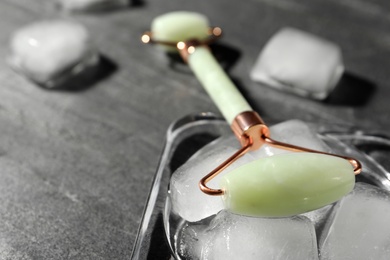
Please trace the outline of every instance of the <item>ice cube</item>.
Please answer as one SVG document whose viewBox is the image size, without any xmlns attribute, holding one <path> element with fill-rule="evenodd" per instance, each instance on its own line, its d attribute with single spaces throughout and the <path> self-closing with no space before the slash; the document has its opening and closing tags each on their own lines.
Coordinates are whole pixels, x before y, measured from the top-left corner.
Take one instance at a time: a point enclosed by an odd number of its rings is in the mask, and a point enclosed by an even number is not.
<svg viewBox="0 0 390 260">
<path fill-rule="evenodd" d="M 275 125 L 270 127 L 271 137 L 272 138 L 278 141 L 311 149 L 326 152 L 330 152 L 331 150 L 317 135 L 317 133 L 310 129 L 308 125 L 302 121 L 293 119 Z M 285 152 L 289 151 L 277 149 L 278 153 Z M 271 152 L 266 155 L 273 155 L 273 153 Z M 274 150 L 276 148 L 271 148 Z"/>
<path fill-rule="evenodd" d="M 226 136 L 213 142 L 199 151 L 187 162 L 174 173 L 171 179 L 170 188 L 170 193 L 173 210 L 184 219 L 188 221 L 198 221 L 217 213 L 224 208 L 222 200 L 219 196 L 208 196 L 199 190 L 198 181 L 229 157 L 240 148 L 238 141 L 232 136 L 226 137 Z M 306 124 L 298 120 L 291 120 L 270 127 L 271 135 L 274 139 L 293 144 L 300 145 L 313 149 L 328 151 L 329 149 L 308 127 Z M 239 166 L 259 158 L 289 151 L 287 151 L 271 147 L 265 145 L 260 149 L 249 153 L 229 167 L 222 173 L 208 183 L 210 187 L 219 188 L 220 177 Z"/>
<path fill-rule="evenodd" d="M 296 216 L 289 218 L 256 218 L 237 215 L 226 211 L 221 211 L 210 224 L 210 225 L 203 235 L 203 246 L 200 259 L 206 260 L 233 259 L 257 260 L 260 259 L 292 259 L 303 260 L 318 259 L 318 252 L 314 227 L 310 220 L 303 216 Z"/>
<path fill-rule="evenodd" d="M 324 231 L 319 239 L 319 246 L 321 259 L 344 260 L 367 259 L 384 260 L 390 258 L 390 227 L 389 223 L 390 215 L 390 192 L 365 183 L 357 183 L 353 192 L 344 198 L 335 206 L 334 211 L 326 224 Z"/>
<path fill-rule="evenodd" d="M 187 162 L 181 167 L 175 171 L 171 178 L 170 185 L 170 194 L 172 202 L 172 210 L 182 217 L 184 219 L 188 221 L 198 221 L 211 215 L 215 214 L 223 208 L 223 202 L 219 196 L 209 196 L 203 193 L 199 188 L 198 184 L 201 178 L 202 178 L 229 157 L 239 148 L 239 144 L 233 136 L 218 139 L 200 150 Z M 210 187 L 218 187 L 220 176 L 218 176 L 209 182 Z"/>
<path fill-rule="evenodd" d="M 199 222 L 187 222 L 181 229 L 177 237 L 175 244 L 176 251 L 180 258 L 185 260 L 196 259 L 200 259 L 205 241 L 207 241 L 207 237 L 205 237 L 205 232 L 210 222 L 207 218 L 207 221 L 203 220 Z"/>
<path fill-rule="evenodd" d="M 129 0 L 58 0 L 58 1 L 64 10 L 71 11 L 79 12 L 96 11 L 101 11 L 110 10 L 114 8 L 123 7 L 128 7 L 129 5 Z"/>
<path fill-rule="evenodd" d="M 321 208 L 302 214 L 304 216 L 310 219 L 314 225 L 316 232 L 318 238 L 322 233 L 327 220 L 331 214 L 333 208 L 336 203 L 332 203 L 334 204 L 327 205 Z"/>
<path fill-rule="evenodd" d="M 317 133 L 310 129 L 308 125 L 302 121 L 295 119 L 279 123 L 270 127 L 271 138 L 281 142 L 303 147 L 315 150 L 326 152 L 331 152 L 331 150 L 317 135 Z M 270 156 L 283 153 L 289 153 L 290 151 L 273 147 L 265 144 L 262 148 L 251 152 L 251 155 L 256 158 L 262 158 L 260 157 Z"/>
<path fill-rule="evenodd" d="M 96 50 L 92 47 L 91 40 L 88 30 L 81 24 L 73 21 L 57 19 L 41 21 L 26 25 L 13 33 L 10 42 L 10 54 L 8 58 L 9 65 L 15 70 L 42 86 L 49 88 L 57 87 L 69 79 L 77 75 L 98 64 L 99 60 L 99 56 Z"/>
<path fill-rule="evenodd" d="M 269 86 L 295 93 L 299 95 L 311 97 L 317 99 L 322 99 L 326 98 L 336 85 L 344 71 L 340 47 L 329 41 L 312 34 L 293 28 L 283 28 L 270 39 L 260 54 L 250 74 L 252 80 L 261 82 Z"/>
</svg>

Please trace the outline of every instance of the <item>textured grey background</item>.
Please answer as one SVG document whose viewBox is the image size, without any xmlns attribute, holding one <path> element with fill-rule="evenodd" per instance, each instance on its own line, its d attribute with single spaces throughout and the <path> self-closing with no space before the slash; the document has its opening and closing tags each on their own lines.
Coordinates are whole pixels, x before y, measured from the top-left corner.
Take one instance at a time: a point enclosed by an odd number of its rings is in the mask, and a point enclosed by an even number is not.
<svg viewBox="0 0 390 260">
<path fill-rule="evenodd" d="M 223 27 L 225 34 L 220 44 L 238 57 L 229 72 L 251 104 L 262 116 L 280 120 L 298 118 L 307 121 L 355 125 L 362 128 L 379 129 L 386 134 L 390 129 L 389 111 L 390 85 L 389 79 L 390 55 L 390 3 L 384 0 L 365 1 L 361 0 L 246 0 L 242 1 L 220 0 L 182 1 L 178 0 L 134 1 L 132 6 L 124 10 L 95 14 L 67 14 L 59 10 L 54 0 L 0 0 L 0 7 L 0 161 L 0 259 L 126 259 L 130 257 L 144 206 L 163 144 L 166 129 L 172 121 L 190 113 L 205 111 L 218 112 L 193 75 L 183 65 L 169 66 L 167 57 L 154 48 L 140 43 L 139 38 L 143 31 L 149 29 L 152 18 L 168 11 L 181 10 L 199 11 L 210 17 L 211 23 Z M 48 91 L 38 87 L 11 70 L 5 62 L 9 37 L 14 30 L 33 21 L 62 17 L 77 20 L 88 28 L 101 55 L 105 57 L 106 69 L 112 68 L 111 61 L 117 68 L 91 86 L 84 86 L 78 91 Z M 259 52 L 269 38 L 279 29 L 286 26 L 292 26 L 318 35 L 333 41 L 341 46 L 347 71 L 343 86 L 335 95 L 325 102 L 313 101 L 262 86 L 249 80 L 249 72 Z"/>
</svg>

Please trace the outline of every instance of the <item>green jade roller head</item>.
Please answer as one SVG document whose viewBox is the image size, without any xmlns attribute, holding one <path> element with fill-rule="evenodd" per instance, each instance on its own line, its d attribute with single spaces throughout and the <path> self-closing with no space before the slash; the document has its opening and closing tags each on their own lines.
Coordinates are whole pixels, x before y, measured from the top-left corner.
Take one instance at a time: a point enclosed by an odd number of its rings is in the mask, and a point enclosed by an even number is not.
<svg viewBox="0 0 390 260">
<path fill-rule="evenodd" d="M 244 215 L 260 217 L 281 217 L 294 215 L 317 209 L 338 200 L 353 189 L 355 181 L 354 175 L 361 173 L 361 164 L 355 159 L 296 146 L 271 139 L 268 128 L 258 114 L 253 110 L 221 67 L 211 53 L 207 45 L 221 35 L 221 31 L 218 27 L 210 29 L 208 19 L 204 16 L 197 13 L 180 11 L 165 14 L 155 18 L 152 23 L 152 30 L 142 36 L 143 43 L 155 43 L 164 47 L 166 51 L 179 51 L 182 57 L 188 64 L 204 88 L 231 126 L 232 130 L 243 147 L 199 181 L 199 187 L 205 194 L 222 196 L 226 208 L 235 213 Z M 258 149 L 265 144 L 294 152 L 259 159 L 244 165 L 224 175 L 220 184 L 221 188 L 214 189 L 207 186 L 208 182 L 249 151 Z"/>
<path fill-rule="evenodd" d="M 152 40 L 158 43 L 167 51 L 177 52 L 177 44 L 184 41 L 193 40 L 204 41 L 213 35 L 212 29 L 210 29 L 208 19 L 202 15 L 197 13 L 181 11 L 162 15 L 154 19 L 151 26 L 151 32 L 144 33 L 142 40 L 145 42 Z"/>
<path fill-rule="evenodd" d="M 355 180 L 353 168 L 348 161 L 334 156 L 303 152 L 301 153 L 287 153 L 257 160 L 244 165 L 233 171 L 226 174 L 221 181 L 221 186 L 224 191 L 223 198 L 227 208 L 236 213 L 254 216 L 279 217 L 293 215 L 316 209 L 336 201 L 353 189 Z"/>
</svg>

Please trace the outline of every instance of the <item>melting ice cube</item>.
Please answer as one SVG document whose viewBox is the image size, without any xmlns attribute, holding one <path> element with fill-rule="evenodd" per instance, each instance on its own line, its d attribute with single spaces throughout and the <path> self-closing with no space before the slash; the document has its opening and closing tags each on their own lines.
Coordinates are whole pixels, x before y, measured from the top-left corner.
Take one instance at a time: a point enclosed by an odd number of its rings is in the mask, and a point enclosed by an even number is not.
<svg viewBox="0 0 390 260">
<path fill-rule="evenodd" d="M 288 91 L 304 96 L 308 96 L 317 99 L 322 99 L 326 98 L 336 85 L 343 73 L 344 69 L 340 47 L 329 41 L 312 34 L 293 28 L 283 28 L 272 37 L 261 52 L 251 72 L 251 76 L 252 80 L 261 82 L 269 86 Z"/>
<path fill-rule="evenodd" d="M 79 12 L 96 11 L 103 11 L 121 7 L 128 7 L 129 5 L 129 1 L 127 0 L 57 0 L 60 4 L 64 10 L 71 11 Z"/>
<path fill-rule="evenodd" d="M 232 135 L 231 137 L 223 139 L 218 139 L 205 147 L 198 152 L 185 164 L 176 171 L 171 178 L 170 187 L 170 193 L 173 211 L 177 213 L 184 219 L 188 221 L 198 221 L 211 215 L 215 214 L 223 208 L 223 204 L 221 198 L 218 196 L 209 196 L 200 191 L 198 184 L 201 178 L 202 178 L 235 152 L 239 148 L 239 144 Z M 220 176 L 218 176 L 209 183 L 211 187 L 218 187 Z"/>
<path fill-rule="evenodd" d="M 237 215 L 226 211 L 221 211 L 211 222 L 209 227 L 203 235 L 203 247 L 200 259 L 207 260 L 222 259 L 226 260 L 231 259 L 243 259 L 247 260 L 270 259 L 291 259 L 304 260 L 318 259 L 318 252 L 314 227 L 310 220 L 303 216 L 297 216 L 289 218 L 256 218 Z"/>
<path fill-rule="evenodd" d="M 35 82 L 47 88 L 52 88 L 57 87 L 73 77 L 84 72 L 98 64 L 99 60 L 99 56 L 93 45 L 88 31 L 83 25 L 73 21 L 63 20 L 49 20 L 41 21 L 26 25 L 14 32 L 10 41 L 10 53 L 8 60 L 11 67 Z"/>
<path fill-rule="evenodd" d="M 326 224 L 326 222 L 330 215 L 335 204 L 334 202 L 333 204 L 327 205 L 321 208 L 302 214 L 304 216 L 310 219 L 314 225 L 316 232 L 318 238 L 322 233 Z"/>
<path fill-rule="evenodd" d="M 357 183 L 353 192 L 344 198 L 335 206 L 333 214 L 329 219 L 319 241 L 321 259 L 343 260 L 354 259 L 367 259 L 384 260 L 390 258 L 390 227 L 389 223 L 390 215 L 390 192 L 365 183 Z"/>
</svg>

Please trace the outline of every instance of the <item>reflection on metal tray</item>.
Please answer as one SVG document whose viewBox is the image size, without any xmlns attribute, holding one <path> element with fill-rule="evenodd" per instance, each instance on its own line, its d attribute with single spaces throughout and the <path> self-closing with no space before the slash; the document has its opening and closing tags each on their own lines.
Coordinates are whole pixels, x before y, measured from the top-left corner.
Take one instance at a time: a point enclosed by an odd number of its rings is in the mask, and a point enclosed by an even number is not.
<svg viewBox="0 0 390 260">
<path fill-rule="evenodd" d="M 224 120 L 209 113 L 204 113 L 196 115 L 188 116 L 178 120 L 171 124 L 167 131 L 166 141 L 154 179 L 145 209 L 134 247 L 131 260 L 142 260 L 146 259 L 151 260 L 157 259 L 162 260 L 174 259 L 165 234 L 163 218 L 165 203 L 171 174 L 196 152 L 199 149 L 222 135 L 232 135 L 230 128 Z M 362 162 L 363 166 L 363 173 L 359 175 L 357 180 L 371 183 L 385 189 L 390 190 L 390 161 L 388 160 L 390 153 L 390 139 L 383 135 L 379 134 L 369 134 L 353 128 L 349 127 L 334 125 L 326 126 L 314 124 L 308 124 L 318 132 L 320 137 L 331 146 L 335 153 L 343 154 L 354 157 Z"/>
</svg>

